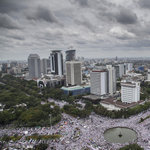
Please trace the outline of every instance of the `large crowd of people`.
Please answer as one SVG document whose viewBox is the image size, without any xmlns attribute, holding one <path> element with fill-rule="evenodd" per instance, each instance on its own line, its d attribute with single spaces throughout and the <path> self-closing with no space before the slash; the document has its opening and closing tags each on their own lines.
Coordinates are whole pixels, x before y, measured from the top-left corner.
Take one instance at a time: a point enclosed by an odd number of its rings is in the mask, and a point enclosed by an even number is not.
<svg viewBox="0 0 150 150">
<path fill-rule="evenodd" d="M 150 110 L 141 113 L 137 115 L 131 116 L 130 118 L 124 119 L 114 119 L 103 117 L 100 116 L 93 113 L 87 118 L 83 119 L 71 117 L 70 115 L 64 113 L 62 114 L 63 116 L 60 122 L 51 128 L 51 127 L 29 128 L 23 128 L 25 127 L 14 129 L 16 128 L 1 128 L 0 130 L 0 134 L 1 138 L 4 134 L 8 134 L 10 136 L 16 134 L 24 136 L 17 142 L 14 142 L 8 143 L 8 146 L 14 146 L 14 147 L 21 143 L 21 145 L 25 145 L 24 147 L 28 145 L 32 146 L 39 143 L 39 141 L 32 140 L 28 141 L 25 140 L 25 137 L 31 135 L 35 133 L 37 133 L 41 135 L 48 135 L 57 133 L 61 135 L 61 138 L 57 140 L 48 140 L 43 142 L 45 142 L 49 145 L 48 149 L 50 150 L 52 146 L 53 147 L 54 147 L 58 150 L 81 150 L 87 148 L 95 150 L 102 149 L 102 150 L 107 149 L 118 149 L 130 143 L 112 143 L 107 141 L 104 137 L 104 133 L 107 129 L 115 127 L 127 127 L 133 129 L 137 134 L 137 138 L 134 142 L 133 140 L 132 143 L 136 142 L 139 145 L 146 150 L 150 149 L 150 119 L 147 119 L 141 123 L 139 123 L 140 119 L 141 118 L 145 118 L 150 115 Z M 57 102 L 61 108 L 64 105 L 63 102 Z"/>
</svg>

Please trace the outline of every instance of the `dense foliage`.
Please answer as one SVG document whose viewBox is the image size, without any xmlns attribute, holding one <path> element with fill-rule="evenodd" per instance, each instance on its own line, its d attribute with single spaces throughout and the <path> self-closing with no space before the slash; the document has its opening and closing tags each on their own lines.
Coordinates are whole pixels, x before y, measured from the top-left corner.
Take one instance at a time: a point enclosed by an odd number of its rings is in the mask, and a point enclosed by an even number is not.
<svg viewBox="0 0 150 150">
<path fill-rule="evenodd" d="M 140 147 L 137 143 L 133 143 L 135 144 L 130 144 L 123 147 L 118 150 L 144 150 L 144 149 Z"/>
<path fill-rule="evenodd" d="M 39 105 L 35 107 L 29 109 L 25 111 L 20 115 L 18 119 L 15 123 L 19 126 L 20 125 L 32 127 L 35 126 L 50 126 L 50 119 L 49 114 L 53 115 L 52 116 L 51 122 L 52 124 L 53 125 L 61 120 L 61 116 L 59 107 L 55 105 L 54 105 L 53 109 L 52 107 L 51 109 L 49 104 L 44 104 L 46 105 Z"/>
<path fill-rule="evenodd" d="M 46 150 L 48 148 L 48 144 L 40 143 L 39 145 L 35 145 L 33 149 L 34 150 Z"/>
<path fill-rule="evenodd" d="M 139 122 L 140 123 L 144 121 L 149 118 L 150 118 L 150 116 L 145 117 L 147 118 L 141 118 Z"/>
<path fill-rule="evenodd" d="M 92 108 L 92 104 L 90 102 L 86 102 L 86 104 L 83 110 L 81 110 L 78 108 L 76 108 L 76 105 L 64 105 L 63 110 L 64 108 L 65 113 L 66 113 L 74 117 L 77 117 L 84 118 L 90 115 Z"/>
<path fill-rule="evenodd" d="M 8 136 L 6 133 L 5 136 L 4 134 L 2 138 L 1 136 L 1 141 L 9 142 L 10 140 L 15 141 L 19 140 L 23 137 L 22 136 L 18 136 L 16 133 L 14 136 Z"/>
<path fill-rule="evenodd" d="M 0 124 L 3 125 L 9 124 L 13 122 L 14 122 L 15 125 L 20 126 L 49 126 L 50 124 L 50 120 L 49 115 L 51 112 L 52 116 L 52 122 L 53 126 L 56 122 L 60 121 L 61 117 L 60 110 L 58 106 L 53 106 L 53 108 L 50 108 L 50 105 L 54 105 L 54 103 L 51 103 L 47 105 L 41 105 L 41 100 L 45 100 L 45 98 L 43 98 L 43 95 L 39 94 L 39 88 L 37 88 L 36 82 L 32 80 L 28 81 L 23 79 L 14 77 L 10 75 L 5 75 L 4 77 L 0 78 L 0 81 L 6 85 L 0 84 L 0 105 L 1 103 L 0 109 L 4 109 L 0 113 Z M 61 89 L 52 89 L 50 90 L 54 93 L 54 97 L 56 95 L 60 95 L 59 90 L 61 94 Z M 48 93 L 48 91 L 50 89 L 46 89 Z"/>
<path fill-rule="evenodd" d="M 28 136 L 26 136 L 26 140 L 34 139 L 35 140 L 39 140 L 43 139 L 42 140 L 54 139 L 58 139 L 62 136 L 58 134 L 48 135 L 40 135 L 36 134 L 38 135 L 34 134 L 34 135 Z"/>
<path fill-rule="evenodd" d="M 149 108 L 150 108 L 150 102 L 146 102 L 145 104 L 136 106 L 133 108 L 122 109 L 119 111 L 109 111 L 101 105 L 93 106 L 93 108 L 94 112 L 100 115 L 105 116 L 112 118 L 123 118 L 121 117 L 127 118 L 131 116 L 132 115 L 134 115 L 146 110 Z"/>
</svg>

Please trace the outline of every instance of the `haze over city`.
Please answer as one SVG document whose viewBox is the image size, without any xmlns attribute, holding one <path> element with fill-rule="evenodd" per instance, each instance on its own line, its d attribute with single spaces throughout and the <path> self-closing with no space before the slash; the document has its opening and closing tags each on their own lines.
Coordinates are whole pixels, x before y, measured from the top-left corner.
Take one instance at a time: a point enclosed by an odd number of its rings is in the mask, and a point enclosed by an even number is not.
<svg viewBox="0 0 150 150">
<path fill-rule="evenodd" d="M 65 51 L 70 46 L 71 46 L 78 51 L 77 55 L 86 57 L 87 58 L 102 58 L 119 56 L 117 57 L 143 57 L 148 56 L 150 47 L 150 34 L 149 30 L 150 22 L 150 0 L 144 0 L 96 0 L 92 1 L 86 0 L 66 0 L 62 2 L 61 0 L 50 1 L 46 0 L 42 1 L 36 0 L 28 0 L 24 1 L 16 0 L 0 0 L 0 59 L 3 60 L 13 59 L 26 60 L 30 53 L 36 53 L 40 55 L 40 57 L 47 58 L 51 50 L 58 49 Z"/>
</svg>

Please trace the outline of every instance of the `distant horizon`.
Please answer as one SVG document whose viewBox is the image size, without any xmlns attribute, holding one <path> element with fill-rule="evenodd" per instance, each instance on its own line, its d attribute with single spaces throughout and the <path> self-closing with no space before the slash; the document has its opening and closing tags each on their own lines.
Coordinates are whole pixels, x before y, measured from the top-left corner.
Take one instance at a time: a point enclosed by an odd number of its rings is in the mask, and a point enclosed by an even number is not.
<svg viewBox="0 0 150 150">
<path fill-rule="evenodd" d="M 117 58 L 118 60 L 122 59 L 126 59 L 129 58 L 127 59 L 141 58 L 145 58 L 150 59 L 150 57 L 118 57 L 117 55 Z M 115 59 L 116 57 L 110 57 L 96 58 L 87 58 L 83 56 L 76 56 L 79 57 L 84 57 L 84 59 Z M 28 57 L 26 60 L 25 59 L 21 60 L 17 59 L 19 60 L 15 59 L 12 59 L 0 60 L 0 62 L 6 61 L 28 61 Z M 39 57 L 41 58 L 39 59 L 45 59 L 43 58 Z M 65 60 L 64 57 L 63 60 Z M 47 57 L 47 59 L 48 59 L 48 58 Z M 77 58 L 76 57 L 76 59 L 77 59 Z"/>
</svg>

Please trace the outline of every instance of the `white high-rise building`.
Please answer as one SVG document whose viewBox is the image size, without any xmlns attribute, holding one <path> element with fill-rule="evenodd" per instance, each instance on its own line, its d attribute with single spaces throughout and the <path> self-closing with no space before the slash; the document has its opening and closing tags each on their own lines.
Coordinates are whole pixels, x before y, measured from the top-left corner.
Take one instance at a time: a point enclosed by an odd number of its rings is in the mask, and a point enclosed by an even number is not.
<svg viewBox="0 0 150 150">
<path fill-rule="evenodd" d="M 124 73 L 124 64 L 119 64 L 119 77 L 122 78 L 122 76 Z"/>
<path fill-rule="evenodd" d="M 67 85 L 80 85 L 82 82 L 82 62 L 78 61 L 67 61 L 66 64 L 66 81 Z"/>
<path fill-rule="evenodd" d="M 115 66 L 114 65 L 116 72 L 116 77 L 117 79 L 122 78 L 122 75 L 126 73 L 126 65 L 124 64 L 119 64 Z"/>
<path fill-rule="evenodd" d="M 111 96 L 112 95 L 116 92 L 116 69 L 115 71 L 114 67 L 111 66 L 113 65 L 106 65 L 106 67 L 108 71 L 108 94 L 109 92 Z"/>
<path fill-rule="evenodd" d="M 50 59 L 44 58 L 41 60 L 41 72 L 44 72 L 42 73 L 47 74 L 48 72 L 49 70 L 50 72 Z"/>
<path fill-rule="evenodd" d="M 150 69 L 148 69 L 147 78 L 147 80 L 150 80 Z"/>
<path fill-rule="evenodd" d="M 140 82 L 131 81 L 123 80 L 121 82 L 121 101 L 127 103 L 138 102 L 140 99 Z"/>
<path fill-rule="evenodd" d="M 50 62 L 51 68 L 50 66 L 51 70 L 51 73 L 57 75 L 59 75 L 61 78 L 63 75 L 63 56 L 61 52 L 61 50 L 52 50 L 52 53 L 50 55 Z"/>
<path fill-rule="evenodd" d="M 133 63 L 129 63 L 125 64 L 127 65 L 127 71 L 132 71 L 133 69 Z"/>
<path fill-rule="evenodd" d="M 35 78 L 33 77 L 39 78 L 41 76 L 41 72 L 40 59 L 39 55 L 35 54 L 31 54 L 28 56 L 28 60 L 29 74 L 30 78 Z"/>
<path fill-rule="evenodd" d="M 90 78 L 91 90 L 91 94 L 99 95 L 103 95 L 108 94 L 107 86 L 108 88 L 107 81 L 107 71 L 100 71 L 94 70 L 90 72 Z"/>
</svg>

